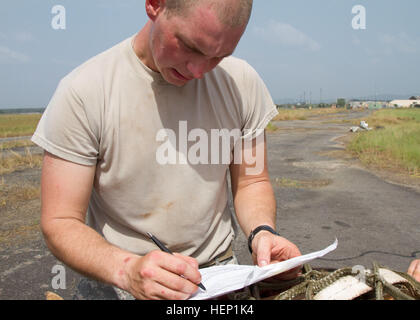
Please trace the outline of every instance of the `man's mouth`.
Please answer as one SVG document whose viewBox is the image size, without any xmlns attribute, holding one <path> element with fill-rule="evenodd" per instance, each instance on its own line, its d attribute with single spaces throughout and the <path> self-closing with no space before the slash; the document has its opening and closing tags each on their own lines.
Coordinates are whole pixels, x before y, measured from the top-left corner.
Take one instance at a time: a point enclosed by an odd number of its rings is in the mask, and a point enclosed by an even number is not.
<svg viewBox="0 0 420 320">
<path fill-rule="evenodd" d="M 184 76 L 175 69 L 171 69 L 173 70 L 173 74 L 179 79 L 184 81 L 188 81 L 192 80 L 192 78 L 188 78 Z"/>
</svg>

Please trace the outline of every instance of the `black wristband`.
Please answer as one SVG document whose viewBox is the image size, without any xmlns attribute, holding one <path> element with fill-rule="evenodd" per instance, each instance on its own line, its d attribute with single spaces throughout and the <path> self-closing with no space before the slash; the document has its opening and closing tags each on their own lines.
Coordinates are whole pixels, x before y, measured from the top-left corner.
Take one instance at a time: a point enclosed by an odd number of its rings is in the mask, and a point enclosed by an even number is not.
<svg viewBox="0 0 420 320">
<path fill-rule="evenodd" d="M 259 226 L 253 230 L 251 232 L 248 238 L 248 248 L 251 254 L 252 254 L 252 242 L 255 236 L 258 232 L 263 230 L 268 231 L 273 234 L 280 236 L 281 235 L 274 230 L 274 229 L 267 225 L 262 225 L 260 226 Z"/>
</svg>

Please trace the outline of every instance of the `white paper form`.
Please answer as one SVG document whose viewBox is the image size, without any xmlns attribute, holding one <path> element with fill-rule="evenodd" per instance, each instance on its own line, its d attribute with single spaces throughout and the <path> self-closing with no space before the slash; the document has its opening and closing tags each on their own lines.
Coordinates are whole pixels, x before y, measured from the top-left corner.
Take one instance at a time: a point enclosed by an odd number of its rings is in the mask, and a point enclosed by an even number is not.
<svg viewBox="0 0 420 320">
<path fill-rule="evenodd" d="M 190 297 L 190 300 L 201 300 L 213 298 L 237 290 L 278 274 L 282 273 L 309 262 L 315 259 L 323 256 L 336 249 L 338 243 L 337 238 L 334 243 L 322 250 L 297 257 L 281 262 L 262 267 L 247 265 L 230 265 L 216 266 L 205 268 L 199 270 L 202 276 L 202 280 L 201 283 L 206 287 L 206 291 L 199 289 L 195 294 Z"/>
</svg>

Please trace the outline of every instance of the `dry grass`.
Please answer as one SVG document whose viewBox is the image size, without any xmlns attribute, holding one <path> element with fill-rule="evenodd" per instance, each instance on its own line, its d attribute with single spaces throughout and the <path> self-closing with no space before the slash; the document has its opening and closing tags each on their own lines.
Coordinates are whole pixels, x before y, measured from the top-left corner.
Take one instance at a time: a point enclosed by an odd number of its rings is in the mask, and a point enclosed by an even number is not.
<svg viewBox="0 0 420 320">
<path fill-rule="evenodd" d="M 278 109 L 279 113 L 274 119 L 273 117 L 273 121 L 280 121 L 299 120 L 306 120 L 307 118 L 307 112 L 303 109 Z"/>
<path fill-rule="evenodd" d="M 23 147 L 27 147 L 35 145 L 33 142 L 28 139 L 24 139 L 26 140 L 7 141 L 2 143 L 0 143 L 0 152 L 3 151 L 11 149 Z"/>
<path fill-rule="evenodd" d="M 31 185 L 15 186 L 17 185 L 12 186 L 0 185 L 0 208 L 8 206 L 15 206 L 20 202 L 22 202 L 37 199 L 40 197 L 40 185 Z M 2 183 L 4 185 L 4 179 Z"/>
<path fill-rule="evenodd" d="M 0 138 L 21 136 L 25 136 L 32 135 L 35 130 L 38 123 L 41 117 L 41 114 L 2 114 L 0 117 Z"/>
<path fill-rule="evenodd" d="M 40 195 L 41 193 L 39 180 L 34 182 L 30 180 L 21 172 L 18 172 L 11 176 L 0 178 L 0 248 L 16 244 L 26 239 L 36 237 L 39 233 L 39 225 L 40 219 L 39 215 L 40 205 Z"/>
<path fill-rule="evenodd" d="M 7 152 L 0 152 L 0 175 L 11 173 L 15 171 L 30 168 L 40 168 L 42 164 L 43 155 L 32 155 L 28 148 L 26 148 L 24 154 L 20 154 L 12 150 L 8 150 Z"/>
<path fill-rule="evenodd" d="M 271 122 L 269 122 L 265 129 L 267 133 L 268 132 L 274 132 L 278 130 L 279 128 L 276 126 Z"/>
<path fill-rule="evenodd" d="M 280 187 L 286 188 L 305 189 L 320 188 L 325 187 L 332 183 L 332 180 L 328 179 L 322 179 L 302 180 L 298 180 L 286 178 L 275 178 L 273 182 L 274 185 Z"/>
<path fill-rule="evenodd" d="M 305 109 L 278 109 L 279 113 L 272 121 L 277 121 L 300 120 L 305 120 L 309 118 L 309 117 L 320 116 L 339 113 L 348 112 L 348 110 L 341 108 L 321 108 Z"/>
<path fill-rule="evenodd" d="M 39 221 L 37 221 L 30 225 L 28 225 L 16 226 L 15 228 L 6 230 L 0 230 L 0 245 L 3 246 L 10 244 L 12 242 L 16 243 L 22 241 L 26 238 L 31 234 L 33 233 L 38 234 L 40 233 L 40 226 Z"/>
<path fill-rule="evenodd" d="M 40 234 L 40 195 L 41 195 L 39 174 L 40 176 L 40 169 L 34 171 L 28 170 L 17 171 L 11 174 L 0 177 L 0 251 L 5 248 L 19 246 L 27 241 L 38 239 Z"/>
</svg>

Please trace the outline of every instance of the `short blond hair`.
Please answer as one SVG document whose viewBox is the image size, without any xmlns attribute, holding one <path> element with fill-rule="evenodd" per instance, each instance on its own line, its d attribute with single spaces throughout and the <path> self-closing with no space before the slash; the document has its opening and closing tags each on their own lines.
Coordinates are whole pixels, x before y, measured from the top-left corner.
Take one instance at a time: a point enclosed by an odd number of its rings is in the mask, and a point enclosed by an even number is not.
<svg viewBox="0 0 420 320">
<path fill-rule="evenodd" d="M 241 26 L 248 23 L 251 13 L 253 4 L 253 0 L 166 0 L 165 5 L 168 15 L 176 14 L 177 15 L 185 16 L 190 9 L 202 3 L 207 2 L 216 11 L 217 15 L 222 23 L 228 26 L 233 27 Z"/>
</svg>

